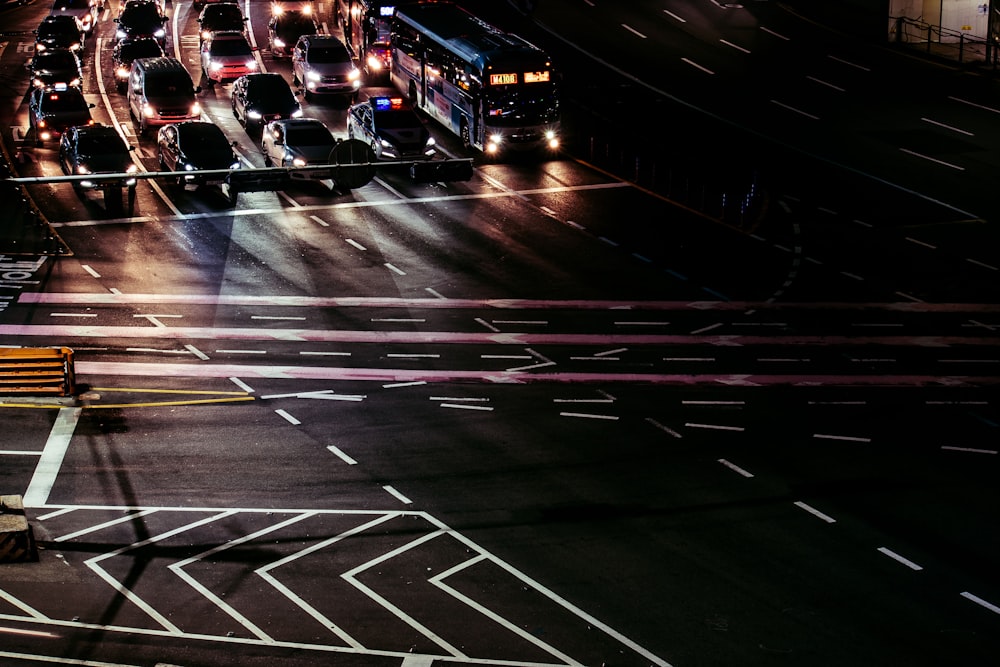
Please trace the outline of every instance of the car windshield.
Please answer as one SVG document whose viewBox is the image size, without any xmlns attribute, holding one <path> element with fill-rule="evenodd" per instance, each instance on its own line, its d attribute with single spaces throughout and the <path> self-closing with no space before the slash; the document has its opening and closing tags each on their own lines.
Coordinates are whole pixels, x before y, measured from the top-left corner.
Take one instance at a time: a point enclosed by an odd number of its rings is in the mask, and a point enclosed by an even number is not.
<svg viewBox="0 0 1000 667">
<path fill-rule="evenodd" d="M 93 133 L 81 133 L 78 142 L 78 152 L 82 155 L 92 155 L 96 154 L 107 155 L 112 155 L 119 154 L 124 156 L 129 153 L 120 138 L 116 134 L 104 133 L 95 134 Z"/>
<path fill-rule="evenodd" d="M 275 23 L 275 32 L 283 36 L 292 35 L 298 36 L 315 33 L 317 29 L 315 22 L 311 19 L 300 15 L 292 14 L 284 15 Z"/>
<path fill-rule="evenodd" d="M 220 21 L 233 22 L 242 22 L 243 16 L 237 4 L 225 4 L 213 5 L 207 8 L 202 20 L 216 22 Z"/>
<path fill-rule="evenodd" d="M 413 111 L 405 110 L 394 110 L 388 111 L 375 112 L 375 123 L 378 128 L 387 129 L 418 128 L 423 125 Z"/>
<path fill-rule="evenodd" d="M 130 62 L 139 58 L 162 56 L 164 52 L 154 40 L 143 40 L 130 43 L 123 43 L 119 51 L 119 59 L 125 62 Z"/>
<path fill-rule="evenodd" d="M 248 56 L 252 54 L 251 48 L 245 39 L 217 39 L 212 41 L 210 52 L 212 56 Z"/>
<path fill-rule="evenodd" d="M 61 93 L 47 94 L 42 99 L 42 106 L 45 112 L 83 111 L 88 109 L 88 105 L 82 95 Z"/>
<path fill-rule="evenodd" d="M 286 136 L 285 141 L 287 145 L 294 146 L 332 146 L 335 142 L 330 132 L 324 127 L 313 125 L 308 126 L 288 127 L 286 131 Z"/>
<path fill-rule="evenodd" d="M 131 25 L 150 25 L 154 24 L 159 25 L 161 22 L 161 17 L 155 5 L 151 4 L 133 4 L 125 7 L 119 18 L 120 23 Z"/>
<path fill-rule="evenodd" d="M 155 81 L 155 90 L 162 90 L 169 93 L 188 92 L 193 90 L 193 86 L 188 77 L 179 72 L 160 72 L 156 73 L 147 73 L 147 79 Z"/>
<path fill-rule="evenodd" d="M 200 152 L 217 151 L 231 153 L 231 145 L 225 136 L 217 127 L 208 123 L 195 123 L 182 129 L 178 134 L 178 144 L 185 150 L 196 150 Z"/>
<path fill-rule="evenodd" d="M 40 24 L 36 35 L 41 39 L 48 38 L 69 37 L 76 38 L 80 35 L 74 25 L 70 23 L 62 21 L 51 21 Z"/>
<path fill-rule="evenodd" d="M 292 95 L 291 90 L 280 74 L 272 75 L 269 74 L 261 78 L 254 79 L 248 91 L 249 96 L 256 99 L 271 99 L 282 100 Z"/>
<path fill-rule="evenodd" d="M 71 53 L 67 51 L 52 51 L 36 54 L 34 67 L 37 69 L 76 69 L 78 66 L 78 62 L 75 56 Z"/>
<path fill-rule="evenodd" d="M 350 61 L 350 56 L 345 48 L 318 48 L 314 47 L 309 49 L 308 54 L 308 60 L 313 63 L 344 63 Z"/>
<path fill-rule="evenodd" d="M 74 9 L 89 9 L 91 5 L 91 0 L 55 0 L 52 8 L 53 10 Z"/>
</svg>

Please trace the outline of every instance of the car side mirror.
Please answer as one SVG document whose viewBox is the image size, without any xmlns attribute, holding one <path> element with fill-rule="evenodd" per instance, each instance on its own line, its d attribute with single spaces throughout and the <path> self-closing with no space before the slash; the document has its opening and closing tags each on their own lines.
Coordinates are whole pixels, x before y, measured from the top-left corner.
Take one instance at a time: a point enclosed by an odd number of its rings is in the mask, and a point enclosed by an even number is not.
<svg viewBox="0 0 1000 667">
<path fill-rule="evenodd" d="M 231 147 L 236 148 L 238 145 L 238 141 L 234 140 L 230 142 Z"/>
<path fill-rule="evenodd" d="M 193 91 L 196 94 L 198 94 L 202 92 L 202 89 L 200 85 L 198 86 L 196 86 Z"/>
<path fill-rule="evenodd" d="M 95 108 L 97 104 L 91 103 L 88 106 L 88 108 Z"/>
</svg>

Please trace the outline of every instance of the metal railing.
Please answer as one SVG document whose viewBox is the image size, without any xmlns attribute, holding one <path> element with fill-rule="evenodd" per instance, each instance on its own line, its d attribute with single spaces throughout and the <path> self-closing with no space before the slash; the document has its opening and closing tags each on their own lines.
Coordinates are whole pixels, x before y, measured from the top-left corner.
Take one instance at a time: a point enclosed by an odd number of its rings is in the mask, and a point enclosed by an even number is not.
<svg viewBox="0 0 1000 667">
<path fill-rule="evenodd" d="M 950 29 L 906 16 L 891 17 L 890 41 L 900 45 L 906 45 L 923 50 L 928 54 L 957 62 L 961 64 L 977 62 L 987 62 L 988 40 L 984 37 L 973 35 L 968 32 Z M 993 55 L 991 64 L 995 67 L 997 58 Z"/>
</svg>

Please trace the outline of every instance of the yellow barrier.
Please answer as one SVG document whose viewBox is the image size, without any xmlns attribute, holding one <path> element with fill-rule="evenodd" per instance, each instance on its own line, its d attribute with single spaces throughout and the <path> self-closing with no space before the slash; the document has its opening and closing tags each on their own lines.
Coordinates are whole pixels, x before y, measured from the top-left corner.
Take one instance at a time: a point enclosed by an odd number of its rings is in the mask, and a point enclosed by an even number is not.
<svg viewBox="0 0 1000 667">
<path fill-rule="evenodd" d="M 75 388 L 75 375 L 73 361 L 73 349 L 63 348 L 24 348 L 0 349 L 0 394 L 37 394 L 66 396 L 73 395 Z"/>
</svg>

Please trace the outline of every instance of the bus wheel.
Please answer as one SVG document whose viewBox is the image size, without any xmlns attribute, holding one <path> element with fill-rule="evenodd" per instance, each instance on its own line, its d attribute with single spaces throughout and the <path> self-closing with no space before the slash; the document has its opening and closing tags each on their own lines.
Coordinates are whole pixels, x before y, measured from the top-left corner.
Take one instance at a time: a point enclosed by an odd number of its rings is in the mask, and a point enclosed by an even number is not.
<svg viewBox="0 0 1000 667">
<path fill-rule="evenodd" d="M 417 94 L 417 90 L 414 82 L 410 81 L 407 94 L 410 105 L 414 107 L 418 106 Z"/>
<path fill-rule="evenodd" d="M 469 126 L 467 121 L 463 120 L 461 124 L 460 131 L 461 140 L 462 140 L 463 147 L 467 149 L 471 147 L 471 138 L 470 133 Z"/>
</svg>

